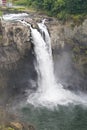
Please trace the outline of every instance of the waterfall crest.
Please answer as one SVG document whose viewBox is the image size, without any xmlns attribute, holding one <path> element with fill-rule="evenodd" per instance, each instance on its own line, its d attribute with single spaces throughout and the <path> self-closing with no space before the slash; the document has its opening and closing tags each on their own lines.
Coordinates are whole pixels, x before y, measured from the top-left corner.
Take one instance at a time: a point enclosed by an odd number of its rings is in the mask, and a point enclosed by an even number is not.
<svg viewBox="0 0 87 130">
<path fill-rule="evenodd" d="M 46 43 L 46 47 L 48 50 L 51 56 L 52 59 L 52 54 L 51 45 L 51 41 L 50 36 L 47 29 L 46 25 L 44 24 L 45 22 L 45 20 L 43 20 L 42 23 L 38 23 L 38 26 L 41 32 L 42 36 Z"/>
<path fill-rule="evenodd" d="M 6 21 L 12 21 L 15 20 L 13 21 L 17 20 L 16 21 L 20 19 L 21 20 L 25 18 L 26 17 L 28 17 L 28 14 L 26 13 L 20 13 L 16 14 L 6 14 L 1 17 Z"/>
</svg>

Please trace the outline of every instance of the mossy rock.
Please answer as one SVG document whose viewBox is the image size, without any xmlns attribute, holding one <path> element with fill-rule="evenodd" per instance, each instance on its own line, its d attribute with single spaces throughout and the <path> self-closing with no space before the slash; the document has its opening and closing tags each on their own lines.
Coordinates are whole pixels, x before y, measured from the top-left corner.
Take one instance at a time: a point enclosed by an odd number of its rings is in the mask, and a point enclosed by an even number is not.
<svg viewBox="0 0 87 130">
<path fill-rule="evenodd" d="M 80 23 L 81 25 L 84 19 L 85 19 L 85 15 L 83 14 L 78 14 L 74 15 L 71 15 L 71 17 L 73 21 L 75 24 L 76 25 L 78 25 L 79 27 Z"/>
<path fill-rule="evenodd" d="M 16 130 L 23 130 L 23 125 L 21 123 L 17 122 L 10 122 L 10 124 L 9 125 Z"/>
<path fill-rule="evenodd" d="M 32 124 L 26 123 L 20 120 L 17 115 L 13 115 L 12 113 L 12 115 L 6 111 L 2 108 L 0 108 L 0 130 L 35 130 L 34 126 Z"/>
<path fill-rule="evenodd" d="M 76 53 L 80 53 L 80 49 L 79 46 L 75 46 L 73 49 L 73 52 Z"/>
<path fill-rule="evenodd" d="M 0 130 L 15 130 L 15 129 L 11 127 L 7 127 L 3 125 L 1 125 L 0 128 Z"/>
<path fill-rule="evenodd" d="M 15 122 L 6 123 L 6 121 L 4 124 L 3 122 L 1 126 L 0 124 L 0 130 L 35 130 L 35 127 L 34 129 L 33 125 L 24 124 L 23 122 L 21 123 L 17 122 L 13 121 Z"/>
<path fill-rule="evenodd" d="M 0 10 L 0 16 L 4 15 L 3 14 L 2 10 L 1 12 Z"/>
</svg>

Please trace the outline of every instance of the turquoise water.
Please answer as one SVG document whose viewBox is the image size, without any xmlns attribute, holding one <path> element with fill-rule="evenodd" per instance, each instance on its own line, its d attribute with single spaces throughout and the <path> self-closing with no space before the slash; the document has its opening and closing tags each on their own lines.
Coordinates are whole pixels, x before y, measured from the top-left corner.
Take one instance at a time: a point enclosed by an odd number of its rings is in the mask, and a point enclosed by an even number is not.
<svg viewBox="0 0 87 130">
<path fill-rule="evenodd" d="M 69 105 L 69 106 L 65 107 L 67 106 L 58 106 L 60 107 L 53 109 L 55 110 L 50 110 L 49 108 L 49 110 L 45 108 L 35 108 L 31 106 L 28 106 L 22 109 L 23 120 L 24 120 L 34 125 L 36 129 L 37 130 L 87 130 L 87 109 L 85 108 L 80 107 L 82 106 L 76 106 Z"/>
</svg>

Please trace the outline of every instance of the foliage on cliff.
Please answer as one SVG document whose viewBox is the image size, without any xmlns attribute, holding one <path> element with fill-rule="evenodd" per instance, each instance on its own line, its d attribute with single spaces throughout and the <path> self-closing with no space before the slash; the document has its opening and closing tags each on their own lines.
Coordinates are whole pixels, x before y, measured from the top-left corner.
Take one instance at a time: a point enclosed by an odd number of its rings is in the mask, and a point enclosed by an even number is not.
<svg viewBox="0 0 87 130">
<path fill-rule="evenodd" d="M 73 15 L 80 14 L 86 14 L 87 12 L 87 0 L 83 1 L 84 0 L 24 0 L 26 1 L 22 0 L 17 0 L 18 4 L 22 4 L 23 6 L 23 4 L 27 6 L 31 6 L 37 9 L 43 10 L 47 11 L 49 15 L 59 17 L 63 16 L 61 17 L 68 17 L 68 15 L 75 14 Z"/>
</svg>

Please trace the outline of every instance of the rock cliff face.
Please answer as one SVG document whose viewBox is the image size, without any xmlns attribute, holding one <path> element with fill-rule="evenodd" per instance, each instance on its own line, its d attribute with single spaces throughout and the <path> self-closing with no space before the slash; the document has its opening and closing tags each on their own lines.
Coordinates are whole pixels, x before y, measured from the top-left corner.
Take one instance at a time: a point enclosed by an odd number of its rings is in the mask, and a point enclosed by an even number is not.
<svg viewBox="0 0 87 130">
<path fill-rule="evenodd" d="M 12 63 L 18 61 L 24 54 L 25 56 L 26 51 L 30 50 L 31 46 L 30 37 L 30 32 L 29 28 L 23 25 L 19 22 L 9 22 L 4 21 L 0 22 L 0 56 L 0 66 L 3 62 L 3 64 L 7 64 Z M 79 54 L 79 52 L 81 52 L 80 54 L 82 57 L 82 53 L 85 53 L 86 56 L 87 38 L 87 30 L 86 23 L 87 25 L 87 20 L 85 20 L 82 24 L 82 25 L 77 26 L 73 24 L 75 23 L 70 22 L 63 24 L 57 21 L 56 19 L 52 18 L 48 18 L 48 22 L 47 24 L 51 37 L 52 48 L 55 49 L 64 49 L 66 46 L 74 52 Z M 40 18 L 33 18 L 33 19 L 35 22 L 33 24 L 34 28 L 36 25 L 36 21 L 37 22 L 43 19 L 38 16 Z M 84 58 L 80 57 L 79 61 L 77 61 L 83 63 L 80 61 Z M 26 20 L 29 22 L 29 21 L 27 18 Z"/>
<path fill-rule="evenodd" d="M 46 16 L 34 15 L 35 14 L 31 15 L 32 20 L 32 22 L 30 18 L 28 18 L 25 20 L 31 23 L 33 27 L 37 28 L 37 27 L 36 23 L 41 21 L 44 18 L 48 19 L 47 20 L 46 24 L 48 28 L 51 38 L 51 42 L 54 55 L 58 54 L 56 55 L 60 56 L 62 53 L 63 52 L 69 52 L 70 57 L 72 60 L 73 68 L 79 72 L 83 77 L 85 79 L 86 79 L 87 71 L 87 48 L 87 20 L 84 20 L 82 24 L 78 26 L 76 25 L 72 22 L 68 22 L 64 24 L 63 24 L 54 18 L 50 18 Z M 17 85 L 17 82 L 19 82 L 17 79 L 14 79 L 14 75 L 18 74 L 20 70 L 20 66 L 19 69 L 17 66 L 17 71 L 13 72 L 14 68 L 15 69 L 14 65 L 16 64 L 20 64 L 21 59 L 23 62 L 22 66 L 21 69 L 23 69 L 27 67 L 22 68 L 24 66 L 24 59 L 30 55 L 32 49 L 32 45 L 30 35 L 30 29 L 19 22 L 10 21 L 8 22 L 1 20 L 0 23 L 0 70 L 3 74 L 4 71 L 4 74 L 0 76 L 0 80 L 2 84 L 0 86 L 5 86 L 7 85 L 10 79 L 14 83 L 15 81 Z M 30 62 L 30 67 L 27 68 L 29 68 L 34 69 L 33 64 L 34 63 Z M 29 72 L 31 73 L 35 73 L 35 69 L 34 71 Z M 32 74 L 28 74 L 28 76 L 30 75 L 34 75 Z M 18 86 L 21 86 L 21 82 L 20 85 L 18 84 Z M 9 70 L 10 67 L 10 72 L 8 72 Z M 22 83 L 25 84 L 25 81 Z M 18 79 L 20 80 L 22 79 L 20 78 Z M 60 59 L 59 57 L 58 61 Z M 18 77 L 20 77 L 19 74 Z M 83 81 L 82 84 L 84 81 L 83 79 Z M 13 80 L 12 78 L 13 76 Z"/>
<path fill-rule="evenodd" d="M 26 51 L 30 49 L 31 44 L 30 43 L 30 38 L 29 40 L 30 33 L 29 29 L 27 27 L 23 26 L 18 22 L 17 23 L 15 22 L 7 22 L 4 21 L 0 22 L 0 65 L 1 67 L 5 65 L 11 64 L 16 62 L 24 55 Z"/>
<path fill-rule="evenodd" d="M 50 22 L 50 24 L 48 24 L 49 31 L 51 35 L 52 46 L 54 55 L 58 55 L 58 62 L 56 67 L 56 71 L 58 70 L 57 74 L 58 73 L 60 75 L 57 75 L 61 77 L 59 78 L 64 80 L 63 81 L 67 82 L 69 88 L 72 89 L 76 89 L 87 90 L 87 81 L 86 83 L 87 75 L 87 29 L 86 24 L 87 26 L 87 20 L 85 19 L 82 24 L 78 26 L 73 23 L 74 22 L 68 22 L 64 24 L 62 24 L 59 22 L 55 21 L 55 20 Z"/>
<path fill-rule="evenodd" d="M 80 71 L 81 68 L 81 71 L 85 69 L 85 73 L 87 73 L 87 71 L 85 67 L 87 66 L 87 26 L 86 28 L 87 23 L 87 19 L 85 20 L 84 20 L 82 24 L 78 26 L 76 24 L 75 26 L 73 22 L 69 22 L 65 24 L 57 23 L 55 25 L 55 22 L 51 23 L 48 28 L 49 28 L 49 31 L 51 35 L 52 42 L 52 46 L 54 50 L 56 50 L 56 48 L 58 53 L 58 50 L 60 51 L 64 50 L 69 51 L 73 54 L 72 55 L 73 62 L 79 71 Z M 53 51 L 55 52 L 57 51 Z"/>
<path fill-rule="evenodd" d="M 21 80 L 24 85 L 26 81 L 26 87 L 27 85 L 28 79 L 27 77 L 33 77 L 31 76 L 30 75 L 35 72 L 31 72 L 34 71 L 33 64 L 34 63 L 32 63 L 33 59 L 31 53 L 30 48 L 31 50 L 31 45 L 29 37 L 30 37 L 30 31 L 29 29 L 18 22 L 7 22 L 3 20 L 1 20 L 0 23 L 0 91 L 1 99 L 3 99 L 4 100 L 0 100 L 0 103 L 3 104 L 3 102 L 6 103 L 8 99 L 7 97 L 11 97 L 9 96 L 14 95 L 15 91 L 17 92 L 18 90 L 18 93 L 21 88 L 22 90 L 21 85 Z M 29 75 L 24 77 L 26 77 L 26 79 L 27 80 L 22 81 L 23 79 L 23 77 L 21 77 L 22 74 L 23 76 L 26 71 L 26 75 Z M 27 61 L 23 59 L 26 59 L 26 55 L 27 57 L 31 57 L 26 60 L 28 60 L 27 64 L 29 63 L 28 67 L 24 67 L 26 66 L 26 62 Z M 27 73 L 26 68 L 30 70 L 29 73 Z M 21 75 L 19 74 L 20 72 L 21 74 Z M 31 62 L 31 58 L 32 60 L 32 61 Z M 25 66 L 24 64 L 25 61 Z"/>
</svg>

